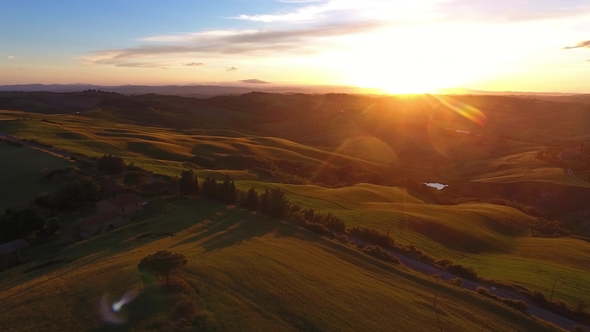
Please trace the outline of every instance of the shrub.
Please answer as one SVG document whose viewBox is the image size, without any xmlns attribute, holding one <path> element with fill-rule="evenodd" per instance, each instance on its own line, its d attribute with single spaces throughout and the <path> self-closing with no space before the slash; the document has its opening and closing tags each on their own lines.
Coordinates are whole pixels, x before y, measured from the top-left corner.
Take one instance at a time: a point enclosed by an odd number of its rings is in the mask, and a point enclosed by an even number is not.
<svg viewBox="0 0 590 332">
<path fill-rule="evenodd" d="M 486 289 L 480 286 L 481 287 L 477 287 L 476 292 L 479 294 L 503 303 L 518 310 L 525 313 L 528 308 L 528 306 L 526 302 L 519 300 L 513 300 L 505 298 L 500 297 L 496 295 L 492 294 Z"/>
<path fill-rule="evenodd" d="M 457 278 L 453 278 L 449 280 L 448 279 L 448 284 L 449 283 L 456 286 L 461 287 L 463 286 L 463 280 L 461 278 L 455 277 Z"/>
<path fill-rule="evenodd" d="M 314 223 L 312 223 L 305 221 L 302 227 L 313 232 L 319 235 L 329 237 L 334 237 L 334 234 L 328 229 L 323 225 Z"/>
<path fill-rule="evenodd" d="M 477 273 L 473 268 L 469 266 L 467 267 L 460 264 L 459 264 L 452 263 L 445 266 L 444 269 L 449 272 L 457 276 L 462 277 L 467 279 L 476 280 L 477 278 Z"/>
<path fill-rule="evenodd" d="M 400 260 L 396 257 L 392 255 L 378 246 L 365 246 L 362 250 L 362 252 L 368 255 L 378 259 L 396 264 L 401 264 Z"/>
<path fill-rule="evenodd" d="M 354 227 L 348 230 L 348 234 L 356 238 L 387 248 L 392 248 L 394 245 L 394 241 L 391 237 L 386 234 L 382 233 L 377 230 L 373 228 L 361 227 Z"/>
</svg>

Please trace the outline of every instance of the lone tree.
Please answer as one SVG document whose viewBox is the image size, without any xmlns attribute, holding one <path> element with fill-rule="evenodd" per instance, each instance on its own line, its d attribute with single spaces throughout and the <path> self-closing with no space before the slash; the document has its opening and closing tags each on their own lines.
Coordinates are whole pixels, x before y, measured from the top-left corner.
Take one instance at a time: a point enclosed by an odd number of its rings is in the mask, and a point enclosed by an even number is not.
<svg viewBox="0 0 590 332">
<path fill-rule="evenodd" d="M 162 275 L 166 277 L 166 286 L 169 282 L 169 275 L 172 270 L 180 268 L 186 265 L 187 261 L 184 255 L 180 254 L 174 254 L 169 251 L 158 251 L 157 253 L 150 255 L 146 257 L 141 260 L 137 267 L 141 273 L 151 273 L 157 275 Z"/>
</svg>

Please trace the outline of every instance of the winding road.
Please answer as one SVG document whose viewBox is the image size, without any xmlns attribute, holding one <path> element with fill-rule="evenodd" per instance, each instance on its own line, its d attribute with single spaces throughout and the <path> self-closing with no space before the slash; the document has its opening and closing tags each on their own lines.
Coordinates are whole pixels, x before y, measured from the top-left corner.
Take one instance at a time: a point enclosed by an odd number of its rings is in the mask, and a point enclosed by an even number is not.
<svg viewBox="0 0 590 332">
<path fill-rule="evenodd" d="M 527 303 L 528 306 L 527 313 L 540 319 L 554 324 L 568 331 L 572 331 L 577 326 L 582 327 L 585 331 L 590 332 L 590 327 L 554 313 L 539 307 L 529 299 L 518 293 L 504 289 L 492 288 L 491 289 L 483 285 L 463 278 L 463 288 L 475 291 L 479 287 L 484 287 L 497 296 L 514 300 L 521 300 Z M 437 275 L 444 280 L 449 280 L 457 277 L 457 276 L 445 271 L 387 249 L 383 249 L 399 259 L 402 264 L 416 271 L 426 274 L 433 275 Z M 350 236 L 346 237 L 355 244 L 364 246 L 373 244 L 367 242 Z"/>
</svg>

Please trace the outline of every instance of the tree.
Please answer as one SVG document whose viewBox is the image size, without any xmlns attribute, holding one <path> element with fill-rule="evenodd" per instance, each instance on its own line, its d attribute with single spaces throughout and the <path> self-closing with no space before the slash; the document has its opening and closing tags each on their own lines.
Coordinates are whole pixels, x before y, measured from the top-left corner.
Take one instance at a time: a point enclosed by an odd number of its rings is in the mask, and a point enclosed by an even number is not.
<svg viewBox="0 0 590 332">
<path fill-rule="evenodd" d="M 270 212 L 268 215 L 276 219 L 284 219 L 288 216 L 289 208 L 290 210 L 290 205 L 287 199 L 282 190 L 278 188 L 274 188 L 270 193 Z"/>
<path fill-rule="evenodd" d="M 202 188 L 202 194 L 206 197 L 210 199 L 217 199 L 218 197 L 217 188 L 217 184 L 216 180 L 212 177 L 211 176 L 207 176 L 207 177 L 204 181 L 203 179 Z"/>
<path fill-rule="evenodd" d="M 259 203 L 259 198 L 258 194 L 254 188 L 250 188 L 246 195 L 245 199 L 246 203 L 245 204 L 247 209 L 251 211 L 255 211 L 258 209 Z"/>
<path fill-rule="evenodd" d="M 258 206 L 261 214 L 268 215 L 270 216 L 271 206 L 270 197 L 271 195 L 269 189 L 267 188 L 264 193 L 260 194 L 259 197 L 259 202 Z"/>
<path fill-rule="evenodd" d="M 172 270 L 180 268 L 186 265 L 187 261 L 184 255 L 180 254 L 174 254 L 169 251 L 159 251 L 154 254 L 150 255 L 146 257 L 141 260 L 137 267 L 140 272 L 144 274 L 149 273 L 157 275 L 162 275 L 166 277 L 166 284 L 170 283 L 169 282 L 169 275 Z"/>
<path fill-rule="evenodd" d="M 178 183 L 179 189 L 181 193 L 186 195 L 191 194 L 198 194 L 198 180 L 192 169 L 187 170 L 183 170 L 180 178 Z"/>
<path fill-rule="evenodd" d="M 226 175 L 223 182 L 217 184 L 217 193 L 219 201 L 225 204 L 234 204 L 237 198 L 236 189 L 233 181 Z"/>
<path fill-rule="evenodd" d="M 104 171 L 110 174 L 122 174 L 124 171 L 126 166 L 124 160 L 120 157 L 116 156 L 110 155 L 104 155 L 97 160 L 97 167 L 99 171 Z"/>
</svg>

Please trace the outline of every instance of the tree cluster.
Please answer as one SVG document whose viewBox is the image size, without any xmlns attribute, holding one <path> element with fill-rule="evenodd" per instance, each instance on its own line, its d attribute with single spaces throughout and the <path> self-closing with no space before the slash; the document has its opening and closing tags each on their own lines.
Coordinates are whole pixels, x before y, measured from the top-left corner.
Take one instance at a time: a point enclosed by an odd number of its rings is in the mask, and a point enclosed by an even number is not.
<svg viewBox="0 0 590 332">
<path fill-rule="evenodd" d="M 80 207 L 90 202 L 98 201 L 102 196 L 99 185 L 89 176 L 85 176 L 73 181 L 64 183 L 53 195 L 51 195 L 44 193 L 38 195 L 35 199 L 34 203 L 37 205 L 45 208 L 61 210 L 72 210 Z"/>
<path fill-rule="evenodd" d="M 121 157 L 112 155 L 104 155 L 97 160 L 97 167 L 99 171 L 114 175 L 121 174 L 125 171 L 126 165 L 124 161 Z"/>
<path fill-rule="evenodd" d="M 6 209 L 5 211 L 0 213 L 0 242 L 8 242 L 18 239 L 25 238 L 31 234 L 35 234 L 39 236 L 45 236 L 54 234 L 59 228 L 59 220 L 55 217 L 51 217 L 47 218 L 39 214 L 34 207 L 22 208 L 15 207 Z"/>
<path fill-rule="evenodd" d="M 222 182 L 217 182 L 214 177 L 209 176 L 203 181 L 202 186 L 202 194 L 209 199 L 216 200 L 222 203 L 227 204 L 234 204 L 237 199 L 237 191 L 234 183 L 227 174 Z"/>
</svg>

